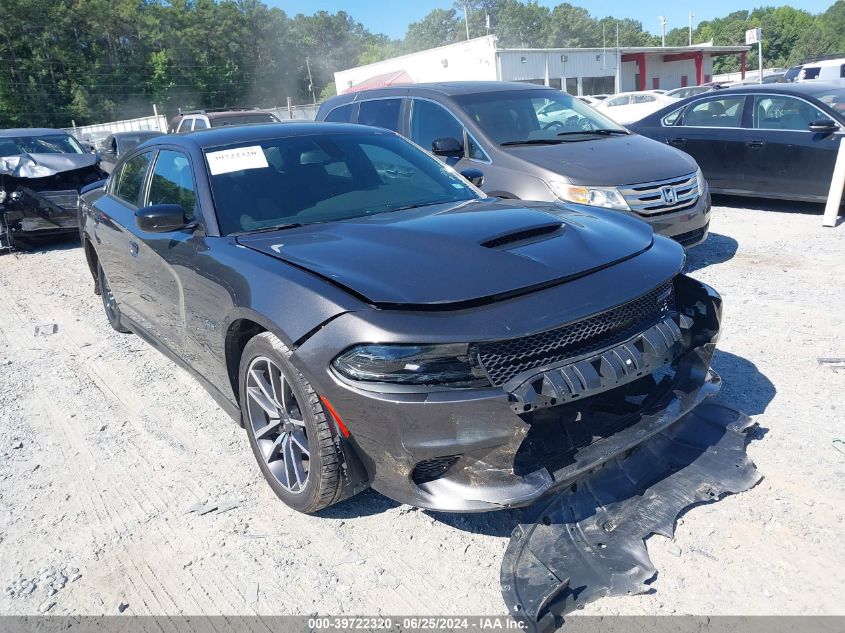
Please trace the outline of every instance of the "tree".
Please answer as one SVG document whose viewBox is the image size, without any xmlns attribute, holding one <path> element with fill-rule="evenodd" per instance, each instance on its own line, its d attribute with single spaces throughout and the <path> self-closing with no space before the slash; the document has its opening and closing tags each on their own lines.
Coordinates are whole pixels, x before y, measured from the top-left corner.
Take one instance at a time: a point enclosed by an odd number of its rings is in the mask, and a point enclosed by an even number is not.
<svg viewBox="0 0 845 633">
<path fill-rule="evenodd" d="M 411 23 L 408 28 L 404 40 L 404 47 L 407 52 L 414 52 L 458 42 L 465 38 L 465 25 L 454 9 L 435 9 L 418 22 Z"/>
</svg>

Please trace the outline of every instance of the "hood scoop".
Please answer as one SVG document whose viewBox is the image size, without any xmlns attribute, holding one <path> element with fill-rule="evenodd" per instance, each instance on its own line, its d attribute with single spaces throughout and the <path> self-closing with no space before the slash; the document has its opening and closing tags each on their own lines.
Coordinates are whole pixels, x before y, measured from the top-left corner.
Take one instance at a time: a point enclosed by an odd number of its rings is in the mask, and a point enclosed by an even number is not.
<svg viewBox="0 0 845 633">
<path fill-rule="evenodd" d="M 533 241 L 539 238 L 545 238 L 559 235 L 564 231 L 565 225 L 561 222 L 554 222 L 546 225 L 537 226 L 522 230 L 501 235 L 481 243 L 481 247 L 496 249 L 518 243 L 523 243 L 529 241 Z"/>
</svg>

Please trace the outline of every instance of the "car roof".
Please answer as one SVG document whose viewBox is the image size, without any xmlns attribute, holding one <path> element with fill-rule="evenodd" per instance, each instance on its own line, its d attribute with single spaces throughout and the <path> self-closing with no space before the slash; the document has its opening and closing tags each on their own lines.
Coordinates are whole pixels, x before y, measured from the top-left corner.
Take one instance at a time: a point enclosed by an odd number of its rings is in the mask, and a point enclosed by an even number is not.
<svg viewBox="0 0 845 633">
<path fill-rule="evenodd" d="M 40 136 L 52 134 L 67 134 L 66 130 L 50 128 L 13 128 L 0 130 L 0 137 L 19 137 Z"/>
<path fill-rule="evenodd" d="M 835 59 L 829 59 L 810 62 L 806 62 L 802 65 L 805 67 L 821 67 L 838 66 L 845 63 L 845 59 L 841 58 L 837 58 Z"/>
<path fill-rule="evenodd" d="M 315 135 L 329 133 L 375 133 L 394 134 L 386 130 L 367 126 L 339 123 L 309 122 L 286 122 L 259 125 L 229 126 L 201 130 L 183 134 L 162 135 L 139 146 L 141 148 L 147 148 L 159 145 L 172 145 L 201 150 L 214 147 L 246 142 L 258 142 L 272 139 Z"/>
<path fill-rule="evenodd" d="M 455 96 L 467 94 L 488 93 L 521 90 L 559 90 L 550 86 L 519 82 L 487 81 L 454 81 L 450 82 L 430 82 L 398 85 L 375 88 L 339 95 L 328 101 L 332 103 L 347 102 L 366 99 L 371 96 L 383 96 L 394 95 L 399 96 L 430 95 Z"/>
<path fill-rule="evenodd" d="M 712 94 L 716 95 L 760 91 L 764 91 L 770 93 L 776 93 L 802 95 L 811 95 L 827 89 L 836 90 L 845 90 L 845 85 L 829 82 L 812 80 L 808 82 L 789 83 L 749 84 L 738 85 L 714 91 Z"/>
<path fill-rule="evenodd" d="M 166 135 L 166 133 L 154 130 L 138 130 L 134 131 L 124 131 L 116 132 L 109 134 L 117 138 L 121 138 L 125 136 L 144 135 L 150 135 L 152 139 L 152 137 L 162 135 Z"/>
</svg>

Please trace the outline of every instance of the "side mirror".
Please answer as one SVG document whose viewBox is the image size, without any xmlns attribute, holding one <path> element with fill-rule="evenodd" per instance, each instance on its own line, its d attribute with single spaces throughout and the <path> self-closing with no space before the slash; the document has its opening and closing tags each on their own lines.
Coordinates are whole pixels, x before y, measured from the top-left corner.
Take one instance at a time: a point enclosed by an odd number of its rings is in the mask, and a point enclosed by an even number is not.
<svg viewBox="0 0 845 633">
<path fill-rule="evenodd" d="M 139 228 L 147 232 L 162 233 L 175 231 L 183 229 L 187 224 L 184 209 L 179 204 L 159 204 L 140 208 L 135 213 L 136 222 Z"/>
<path fill-rule="evenodd" d="M 820 119 L 811 122 L 808 127 L 811 132 L 824 133 L 832 133 L 837 131 L 839 127 L 833 120 L 827 119 Z"/>
<path fill-rule="evenodd" d="M 432 152 L 437 156 L 460 158 L 464 156 L 464 151 L 463 144 L 453 137 L 443 137 L 432 140 Z"/>
<path fill-rule="evenodd" d="M 483 172 L 477 169 L 471 168 L 469 169 L 461 170 L 460 174 L 472 184 L 477 187 L 482 187 L 484 181 L 484 177 Z"/>
</svg>

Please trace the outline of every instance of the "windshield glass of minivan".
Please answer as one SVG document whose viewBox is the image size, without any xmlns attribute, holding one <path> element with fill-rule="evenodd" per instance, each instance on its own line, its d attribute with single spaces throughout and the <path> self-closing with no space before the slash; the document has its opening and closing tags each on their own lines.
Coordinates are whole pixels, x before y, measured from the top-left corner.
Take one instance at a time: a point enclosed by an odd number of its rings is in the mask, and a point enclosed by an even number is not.
<svg viewBox="0 0 845 633">
<path fill-rule="evenodd" d="M 80 145 L 70 136 L 66 134 L 52 134 L 50 135 L 15 137 L 8 137 L 0 138 L 0 156 L 10 156 L 28 153 L 61 153 L 80 154 L 84 153 Z"/>
<path fill-rule="evenodd" d="M 539 141 L 560 142 L 593 136 L 596 130 L 617 132 L 621 134 L 627 133 L 625 129 L 576 98 L 557 90 L 511 90 L 500 92 L 461 95 L 454 98 L 474 122 L 496 143 L 516 144 L 523 142 L 535 143 Z"/>
<path fill-rule="evenodd" d="M 813 96 L 821 101 L 845 117 L 845 88 L 828 88 L 814 93 Z"/>
<path fill-rule="evenodd" d="M 205 152 L 219 225 L 224 234 L 247 232 L 294 224 L 298 225 L 348 219 L 374 214 L 445 203 L 451 203 L 479 199 L 477 191 L 450 168 L 395 134 L 340 133 L 280 138 L 210 149 Z"/>
</svg>

